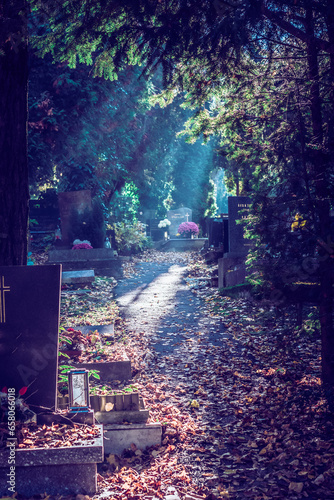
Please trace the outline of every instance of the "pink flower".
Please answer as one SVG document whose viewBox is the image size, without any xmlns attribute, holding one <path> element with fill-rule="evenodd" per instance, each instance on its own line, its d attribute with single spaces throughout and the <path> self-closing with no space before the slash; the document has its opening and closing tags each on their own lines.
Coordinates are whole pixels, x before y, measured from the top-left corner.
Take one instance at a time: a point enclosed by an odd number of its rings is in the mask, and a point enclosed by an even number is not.
<svg viewBox="0 0 334 500">
<path fill-rule="evenodd" d="M 86 243 L 79 243 L 81 244 L 77 244 L 72 247 L 72 250 L 81 249 L 90 249 L 94 248 L 90 245 Z"/>
<path fill-rule="evenodd" d="M 178 233 L 182 235 L 188 235 L 186 234 L 192 235 L 190 234 L 196 235 L 199 233 L 199 229 L 196 223 L 192 222 L 184 222 L 180 224 L 178 228 Z"/>
</svg>

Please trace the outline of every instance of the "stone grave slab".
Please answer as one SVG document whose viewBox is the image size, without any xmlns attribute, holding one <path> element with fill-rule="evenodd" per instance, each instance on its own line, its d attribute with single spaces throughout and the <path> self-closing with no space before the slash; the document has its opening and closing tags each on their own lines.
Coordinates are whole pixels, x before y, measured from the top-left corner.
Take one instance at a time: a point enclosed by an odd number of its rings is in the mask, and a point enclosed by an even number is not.
<svg viewBox="0 0 334 500">
<path fill-rule="evenodd" d="M 136 445 L 138 449 L 144 450 L 147 447 L 158 445 L 161 446 L 162 430 L 161 424 L 152 423 L 150 424 L 104 424 L 104 446 L 105 454 L 116 454 L 121 455 L 124 450 L 130 448 L 132 443 Z"/>
<path fill-rule="evenodd" d="M 148 233 L 151 237 L 153 241 L 159 241 L 163 239 L 164 234 L 164 230 L 163 228 L 159 228 L 159 225 L 160 219 L 151 219 L 147 221 L 147 227 Z"/>
<path fill-rule="evenodd" d="M 104 425 L 109 424 L 119 424 L 123 422 L 136 423 L 145 424 L 149 417 L 149 410 L 141 409 L 143 410 L 131 411 L 101 411 L 95 412 L 95 418 L 97 422 Z"/>
<path fill-rule="evenodd" d="M 92 292 L 91 291 L 90 289 L 78 289 L 74 290 L 62 290 L 61 294 L 63 295 L 61 296 L 74 295 L 88 295 Z"/>
<path fill-rule="evenodd" d="M 238 256 L 225 256 L 222 258 L 218 259 L 218 288 L 224 288 L 228 286 L 232 286 L 243 283 L 245 280 L 245 271 L 244 256 L 239 254 Z"/>
<path fill-rule="evenodd" d="M 57 264 L 61 263 L 63 264 L 73 262 L 89 262 L 93 263 L 101 261 L 107 261 L 115 259 L 115 252 L 113 249 L 105 248 L 93 248 L 91 249 L 61 250 L 53 250 L 49 251 L 48 256 L 48 262 Z"/>
<path fill-rule="evenodd" d="M 17 394 L 22 387 L 27 387 L 24 399 L 34 412 L 38 412 L 39 407 L 56 408 L 56 394 L 58 355 L 58 343 L 61 275 L 61 266 L 7 266 L 0 269 L 0 391 L 3 387 L 14 388 Z"/>
<path fill-rule="evenodd" d="M 74 363 L 75 368 L 91 370 L 98 370 L 102 382 L 106 382 L 115 380 L 124 381 L 128 381 L 131 377 L 131 360 L 123 360 L 121 361 L 111 361 L 79 363 Z"/>
<path fill-rule="evenodd" d="M 106 337 L 112 337 L 114 334 L 114 324 L 110 324 L 108 325 L 86 325 L 78 326 L 77 329 L 81 331 L 84 335 L 88 335 L 88 334 L 93 332 L 98 331 L 99 334 Z"/>
<path fill-rule="evenodd" d="M 91 362 L 76 364 L 75 366 L 78 368 L 98 370 L 102 381 L 123 380 L 129 380 L 131 377 L 131 361 L 128 359 L 117 361 L 103 361 L 102 363 L 96 362 Z M 105 338 L 113 338 L 114 334 L 114 324 L 107 325 L 82 325 L 77 328 L 85 335 L 96 331 Z"/>
<path fill-rule="evenodd" d="M 165 242 L 160 246 L 159 250 L 168 252 L 169 251 L 195 251 L 199 250 L 203 248 L 208 238 L 196 238 L 192 239 L 182 238 L 174 238 L 176 239 L 171 238 Z"/>
<path fill-rule="evenodd" d="M 117 278 L 123 278 L 122 261 L 120 257 L 115 256 L 115 252 L 113 249 L 105 248 L 95 248 L 91 249 L 63 250 L 53 250 L 48 253 L 48 264 L 61 264 L 64 271 L 85 270 L 94 270 L 96 275 L 103 276 L 111 276 Z"/>
<path fill-rule="evenodd" d="M 66 271 L 62 272 L 62 283 L 67 284 L 88 284 L 92 283 L 95 279 L 95 274 L 94 270 L 80 270 L 76 271 Z"/>
<path fill-rule="evenodd" d="M 49 448 L 15 449 L 15 490 L 20 495 L 27 497 L 38 495 L 45 492 L 50 495 L 67 495 L 86 494 L 93 495 L 97 489 L 97 463 L 103 462 L 103 429 L 100 425 L 100 435 L 90 442 L 84 441 L 72 446 Z M 9 459 L 10 449 L 2 449 L 0 453 L 0 495 L 14 495 L 8 488 L 8 475 L 10 466 Z"/>
<path fill-rule="evenodd" d="M 169 210 L 167 213 L 167 217 L 171 224 L 169 227 L 169 232 L 170 236 L 174 236 L 177 234 L 179 225 L 184 222 L 188 222 L 192 221 L 192 210 L 186 207 L 182 207 L 176 210 Z"/>
</svg>

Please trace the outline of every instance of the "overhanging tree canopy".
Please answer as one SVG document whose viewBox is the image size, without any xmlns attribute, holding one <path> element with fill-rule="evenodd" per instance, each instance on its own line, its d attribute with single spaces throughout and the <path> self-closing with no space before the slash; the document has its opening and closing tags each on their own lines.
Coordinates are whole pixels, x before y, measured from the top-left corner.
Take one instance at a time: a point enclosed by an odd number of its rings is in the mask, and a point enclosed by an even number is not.
<svg viewBox="0 0 334 500">
<path fill-rule="evenodd" d="M 233 78 L 243 78 L 243 74 L 251 70 L 252 63 L 263 63 L 263 50 L 268 58 L 265 76 L 270 79 L 271 61 L 275 58 L 303 58 L 306 70 L 299 82 L 308 112 L 307 128 L 310 139 L 308 147 L 303 149 L 307 171 L 311 175 L 315 209 L 314 231 L 319 241 L 324 242 L 327 256 L 331 256 L 331 246 L 326 243 L 331 234 L 330 212 L 332 189 L 332 161 L 334 150 L 333 116 L 334 54 L 334 6 L 332 1 L 302 0 L 271 1 L 259 0 L 205 0 L 201 2 L 194 0 L 121 0 L 82 0 L 46 2 L 39 0 L 31 0 L 39 30 L 35 42 L 41 54 L 51 52 L 55 58 L 73 65 L 77 62 L 92 64 L 97 75 L 113 78 L 125 64 L 143 64 L 146 74 L 161 63 L 169 92 L 164 96 L 167 102 L 179 91 L 186 92 L 188 104 L 194 107 L 203 108 L 215 89 Z M 332 258 L 323 258 L 319 264 L 319 273 L 321 286 L 320 313 L 323 344 L 323 381 L 328 394 L 333 397 L 334 375 L 334 351 Z M 209 119 L 201 125 L 203 133 L 209 135 L 213 130 Z M 281 72 L 281 78 L 286 81 L 287 76 Z"/>
<path fill-rule="evenodd" d="M 299 92 L 303 99 L 300 126 L 305 128 L 301 131 L 300 146 L 291 154 L 294 158 L 301 153 L 300 167 L 295 163 L 296 171 L 304 169 L 304 180 L 313 199 L 313 231 L 319 241 L 327 242 L 331 234 L 331 222 L 330 218 L 334 145 L 333 122 L 334 50 L 334 6 L 332 1 L 302 0 L 269 1 L 261 0 L 209 0 L 198 2 L 194 0 L 154 1 L 146 0 L 117 2 L 105 0 L 100 2 L 65 2 L 63 11 L 58 10 L 62 2 L 44 13 L 51 21 L 36 40 L 41 53 L 49 51 L 56 57 L 74 64 L 76 60 L 93 64 L 97 75 L 113 76 L 123 64 L 143 64 L 147 73 L 158 64 L 162 64 L 169 91 L 164 96 L 167 103 L 177 91 L 185 92 L 188 105 L 202 110 L 201 120 L 193 122 L 200 132 L 209 135 L 218 129 L 223 130 L 226 120 L 217 113 L 218 119 L 213 126 L 211 109 L 204 109 L 209 98 L 215 95 L 215 90 L 238 78 L 247 86 L 245 75 L 251 76 L 253 67 L 262 68 L 263 74 L 258 80 L 261 85 L 270 81 L 276 60 L 282 58 L 295 66 Z M 321 286 L 320 315 L 323 342 L 323 379 L 327 392 L 333 396 L 334 378 L 334 351 L 332 258 L 319 261 L 319 274 Z M 255 112 L 256 119 L 251 123 L 238 104 L 238 96 L 235 97 L 236 115 L 227 125 L 235 134 L 238 129 L 239 140 L 244 150 L 246 134 L 250 136 L 255 128 L 263 131 L 262 142 L 269 142 L 267 128 L 273 125 L 273 119 L 267 119 L 265 110 L 266 96 L 260 92 Z M 289 69 L 279 67 L 279 76 L 287 87 L 289 80 Z M 268 146 L 263 153 L 268 159 L 268 172 L 275 155 Z M 240 162 L 246 179 L 251 177 L 247 171 L 247 156 Z M 249 138 L 249 147 L 256 143 L 262 148 L 259 134 L 256 140 Z M 259 179 L 266 175 L 261 167 L 257 172 Z M 296 66 L 296 61 L 303 62 L 304 72 Z M 283 149 L 281 153 L 283 159 L 287 157 L 287 151 Z M 280 89 L 281 85 L 277 79 L 273 85 Z M 255 166 L 250 160 L 250 171 Z M 293 142 L 292 130 L 289 143 Z M 296 108 L 293 115 L 298 116 Z"/>
</svg>

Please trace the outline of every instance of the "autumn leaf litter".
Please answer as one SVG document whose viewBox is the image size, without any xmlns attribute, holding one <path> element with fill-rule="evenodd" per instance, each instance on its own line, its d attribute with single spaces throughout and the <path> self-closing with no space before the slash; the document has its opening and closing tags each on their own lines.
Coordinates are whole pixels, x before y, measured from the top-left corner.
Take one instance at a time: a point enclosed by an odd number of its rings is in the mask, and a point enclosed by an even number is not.
<svg viewBox="0 0 334 500">
<path fill-rule="evenodd" d="M 320 387 L 320 340 L 317 333 L 312 336 L 296 332 L 294 310 L 277 311 L 275 307 L 256 303 L 250 297 L 236 298 L 222 297 L 217 290 L 209 287 L 207 277 L 210 271 L 197 254 L 167 254 L 152 252 L 143 256 L 144 260 L 179 262 L 188 266 L 188 284 L 190 292 L 202 299 L 201 314 L 213 322 L 222 324 L 224 332 L 220 346 L 207 341 L 207 331 L 188 332 L 180 351 L 161 358 L 152 352 L 149 337 L 138 334 L 129 335 L 127 353 L 135 365 L 134 380 L 150 411 L 150 422 L 161 422 L 163 430 L 162 446 L 143 451 L 132 448 L 119 457 L 110 455 L 100 471 L 100 493 L 97 498 L 164 498 L 169 486 L 175 487 L 181 499 L 201 498 L 252 499 L 295 499 L 302 498 L 327 499 L 334 498 L 334 452 L 333 425 Z"/>
<path fill-rule="evenodd" d="M 84 324 L 105 324 L 116 319 L 115 342 L 121 342 L 132 363 L 133 375 L 132 381 L 139 390 L 150 413 L 150 422 L 160 422 L 163 430 L 162 445 L 139 451 L 134 444 L 120 456 L 110 455 L 98 467 L 98 492 L 94 500 L 167 498 L 168 487 L 175 487 L 180 500 L 194 500 L 199 498 L 241 500 L 301 499 L 328 500 L 334 498 L 334 450 L 333 425 L 320 386 L 320 340 L 317 332 L 312 335 L 296 331 L 294 309 L 278 310 L 270 305 L 256 303 L 248 296 L 233 298 L 222 296 L 218 290 L 208 287 L 210 270 L 198 254 L 150 252 L 124 263 L 125 275 L 129 277 L 138 272 L 136 262 L 168 262 L 188 266 L 187 283 L 190 293 L 200 299 L 199 314 L 205 319 L 207 327 L 184 332 L 177 349 L 161 356 L 155 351 L 149 335 L 128 331 L 112 297 L 115 281 L 99 278 L 92 287 L 72 302 L 70 290 L 63 291 L 62 319 L 69 327 Z M 209 341 L 214 330 L 219 330 L 220 341 Z"/>
</svg>

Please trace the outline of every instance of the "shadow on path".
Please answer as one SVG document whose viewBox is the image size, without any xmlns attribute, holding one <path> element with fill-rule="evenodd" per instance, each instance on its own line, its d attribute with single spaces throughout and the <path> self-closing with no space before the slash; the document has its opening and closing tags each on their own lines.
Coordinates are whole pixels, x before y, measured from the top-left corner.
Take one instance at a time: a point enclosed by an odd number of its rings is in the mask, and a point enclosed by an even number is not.
<svg viewBox="0 0 334 500">
<path fill-rule="evenodd" d="M 186 265 L 150 262 L 137 263 L 136 270 L 136 276 L 119 281 L 115 291 L 116 299 L 125 319 L 129 331 L 141 332 L 149 337 L 149 341 L 153 349 L 158 353 L 165 355 L 183 350 L 192 351 L 190 344 L 194 342 L 203 344 L 208 343 L 218 346 L 222 345 L 224 329 L 219 319 L 202 314 L 205 307 L 205 301 L 195 295 L 184 280 L 187 273 Z M 195 333 L 197 336 L 195 340 L 191 340 Z"/>
</svg>

